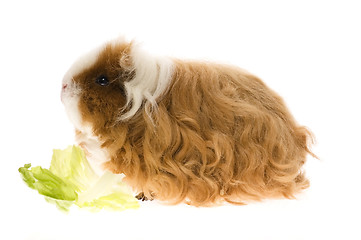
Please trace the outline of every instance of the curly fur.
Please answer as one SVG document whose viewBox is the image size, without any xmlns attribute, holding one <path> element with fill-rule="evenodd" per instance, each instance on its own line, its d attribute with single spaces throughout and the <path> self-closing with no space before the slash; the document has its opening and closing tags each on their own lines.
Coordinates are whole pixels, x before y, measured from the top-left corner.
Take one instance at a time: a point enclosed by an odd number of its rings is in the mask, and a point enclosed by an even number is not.
<svg viewBox="0 0 361 240">
<path fill-rule="evenodd" d="M 94 135 L 109 158 L 104 167 L 116 173 L 124 173 L 128 184 L 138 191 L 143 191 L 146 197 L 174 203 L 186 202 L 196 206 L 206 206 L 220 203 L 225 201 L 237 204 L 243 204 L 251 200 L 280 197 L 292 198 L 295 194 L 309 186 L 309 182 L 305 177 L 302 167 L 306 160 L 307 154 L 312 154 L 308 146 L 312 143 L 312 135 L 306 128 L 298 126 L 281 98 L 256 77 L 236 67 L 200 62 L 172 60 L 172 75 L 168 74 L 169 84 L 157 98 L 156 108 L 145 100 L 138 111 L 130 118 L 124 121 L 119 121 L 119 106 L 127 106 L 127 101 L 124 92 L 119 90 L 132 78 L 137 75 L 137 69 L 123 67 L 120 59 L 124 59 L 124 53 L 132 59 L 132 49 L 126 43 L 117 45 L 108 45 L 98 57 L 98 62 L 71 79 L 83 90 L 78 104 L 84 124 L 91 127 L 91 135 Z M 114 79 L 112 86 L 106 90 L 90 84 L 83 79 L 92 79 L 102 71 Z M 136 72 L 125 74 L 128 78 L 118 78 L 128 69 L 132 69 Z M 87 136 L 79 140 L 86 149 Z M 78 135 L 84 135 L 84 130 L 78 129 Z"/>
</svg>

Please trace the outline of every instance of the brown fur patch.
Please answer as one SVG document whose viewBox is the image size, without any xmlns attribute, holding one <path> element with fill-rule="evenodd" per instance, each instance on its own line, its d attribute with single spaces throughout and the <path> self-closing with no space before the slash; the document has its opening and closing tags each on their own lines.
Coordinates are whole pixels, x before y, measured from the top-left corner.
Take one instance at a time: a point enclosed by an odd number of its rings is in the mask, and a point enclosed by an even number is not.
<svg viewBox="0 0 361 240">
<path fill-rule="evenodd" d="M 73 78 L 74 82 L 82 89 L 79 106 L 83 121 L 90 123 L 94 129 L 102 129 L 110 127 L 119 116 L 120 109 L 125 105 L 126 101 L 124 90 L 124 81 L 130 80 L 135 73 L 130 69 L 131 65 L 129 57 L 128 58 L 131 44 L 114 45 L 108 44 L 100 53 L 95 64 Z M 96 79 L 102 75 L 107 77 L 110 81 L 109 86 L 101 86 L 96 83 Z"/>
</svg>

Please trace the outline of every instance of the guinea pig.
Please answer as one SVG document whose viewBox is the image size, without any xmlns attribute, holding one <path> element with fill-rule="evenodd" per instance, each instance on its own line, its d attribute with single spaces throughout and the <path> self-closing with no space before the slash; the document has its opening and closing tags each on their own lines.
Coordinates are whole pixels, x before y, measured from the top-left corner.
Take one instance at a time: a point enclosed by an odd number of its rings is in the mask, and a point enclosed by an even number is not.
<svg viewBox="0 0 361 240">
<path fill-rule="evenodd" d="M 236 204 L 243 204 L 268 198 L 291 198 L 310 185 L 302 168 L 309 154 L 314 156 L 310 149 L 313 139 L 311 132 L 304 127 L 297 124 L 281 97 L 268 87 L 259 78 L 237 67 L 202 61 L 194 61 L 155 56 L 150 55 L 137 43 L 120 38 L 105 44 L 82 57 L 71 66 L 63 78 L 61 98 L 67 113 L 76 130 L 76 140 L 84 150 L 93 167 L 125 175 L 124 181 L 143 197 L 149 199 L 156 199 L 165 203 L 175 204 L 183 202 L 195 206 L 211 206 L 228 202 Z"/>
</svg>

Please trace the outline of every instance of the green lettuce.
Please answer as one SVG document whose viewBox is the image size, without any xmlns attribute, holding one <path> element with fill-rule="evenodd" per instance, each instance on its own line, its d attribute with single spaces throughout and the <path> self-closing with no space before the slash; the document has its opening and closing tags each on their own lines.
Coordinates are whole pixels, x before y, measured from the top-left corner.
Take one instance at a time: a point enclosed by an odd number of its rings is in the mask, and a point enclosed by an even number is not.
<svg viewBox="0 0 361 240">
<path fill-rule="evenodd" d="M 116 174 L 106 171 L 103 175 L 99 176 L 94 172 L 86 158 L 84 151 L 80 148 L 76 146 L 70 146 L 64 150 L 53 150 L 53 154 L 51 162 L 50 168 L 46 169 L 39 166 L 31 168 L 31 164 L 25 164 L 24 167 L 20 167 L 19 170 L 24 181 L 30 188 L 37 190 L 39 194 L 44 195 L 47 201 L 56 204 L 59 209 L 66 211 L 74 204 L 82 208 L 87 208 L 93 210 L 107 209 L 114 210 L 134 209 L 140 207 L 136 198 L 132 196 L 130 191 L 126 184 L 122 182 L 122 175 Z"/>
</svg>

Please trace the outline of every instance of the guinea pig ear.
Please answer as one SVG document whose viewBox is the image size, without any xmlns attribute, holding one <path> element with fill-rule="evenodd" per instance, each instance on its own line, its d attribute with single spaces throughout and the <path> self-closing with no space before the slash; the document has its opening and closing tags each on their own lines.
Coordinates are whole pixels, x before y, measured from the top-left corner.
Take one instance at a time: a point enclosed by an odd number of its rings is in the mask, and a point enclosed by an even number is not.
<svg viewBox="0 0 361 240">
<path fill-rule="evenodd" d="M 133 69 L 133 63 L 131 57 L 131 52 L 133 44 L 133 42 L 130 42 L 122 51 L 119 58 L 119 62 L 120 66 L 124 69 L 129 70 Z"/>
</svg>

